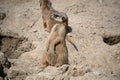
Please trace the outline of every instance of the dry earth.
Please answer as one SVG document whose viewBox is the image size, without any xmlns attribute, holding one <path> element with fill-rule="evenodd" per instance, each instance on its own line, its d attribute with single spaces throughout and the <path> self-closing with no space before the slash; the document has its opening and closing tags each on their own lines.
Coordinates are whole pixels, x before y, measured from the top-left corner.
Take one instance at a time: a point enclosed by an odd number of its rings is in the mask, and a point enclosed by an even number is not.
<svg viewBox="0 0 120 80">
<path fill-rule="evenodd" d="M 48 33 L 44 31 L 43 25 L 42 23 L 41 12 L 39 4 L 39 0 L 0 0 L 0 55 L 0 80 L 120 80 L 120 0 L 51 0 L 53 4 L 53 7 L 59 11 L 66 12 L 69 17 L 69 26 L 71 26 L 72 30 L 72 36 L 71 38 L 74 42 L 79 50 L 78 52 L 76 51 L 75 50 L 71 44 L 67 42 L 67 44 L 69 55 L 69 61 L 70 65 L 64 65 L 60 67 L 56 68 L 56 67 L 49 66 L 43 70 L 40 68 L 41 64 L 42 52 L 44 51 L 45 47 L 44 45 L 48 35 Z M 2 61 L 6 60 L 1 57 L 1 56 L 5 55 L 7 57 L 11 64 L 12 65 L 8 64 L 9 67 L 6 68 L 2 62 Z M 3 79 L 1 78 L 6 77 Z"/>
</svg>

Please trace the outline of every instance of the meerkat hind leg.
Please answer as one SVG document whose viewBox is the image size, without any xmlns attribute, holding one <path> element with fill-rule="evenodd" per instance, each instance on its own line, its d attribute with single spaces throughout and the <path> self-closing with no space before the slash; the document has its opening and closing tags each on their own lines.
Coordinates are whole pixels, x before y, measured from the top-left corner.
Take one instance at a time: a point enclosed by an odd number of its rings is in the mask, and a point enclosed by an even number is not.
<svg viewBox="0 0 120 80">
<path fill-rule="evenodd" d="M 42 67 L 47 67 L 48 65 L 47 56 L 47 52 L 45 52 L 43 53 L 42 64 L 43 64 Z"/>
</svg>

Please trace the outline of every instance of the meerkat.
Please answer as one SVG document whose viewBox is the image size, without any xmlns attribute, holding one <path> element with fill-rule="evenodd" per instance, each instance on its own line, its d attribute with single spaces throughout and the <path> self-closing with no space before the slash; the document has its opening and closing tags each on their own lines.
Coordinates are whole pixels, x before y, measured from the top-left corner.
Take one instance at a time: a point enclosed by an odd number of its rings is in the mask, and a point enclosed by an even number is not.
<svg viewBox="0 0 120 80">
<path fill-rule="evenodd" d="M 58 21 L 55 21 L 55 20 L 51 19 L 51 15 L 56 14 L 60 17 L 64 18 L 64 20 L 63 23 L 65 23 L 67 28 L 68 27 L 68 17 L 66 13 L 60 12 L 57 11 L 52 7 L 52 3 L 50 2 L 50 0 L 40 0 L 41 13 L 42 12 L 43 26 L 44 26 L 45 30 L 46 31 L 49 32 L 49 34 L 52 28 Z M 69 29 L 68 29 L 69 30 Z M 68 32 L 69 32 L 69 31 Z"/>
<path fill-rule="evenodd" d="M 56 67 L 60 66 L 64 64 L 68 64 L 68 52 L 65 39 L 66 37 L 66 28 L 64 24 L 58 23 L 56 24 L 55 24 L 51 30 L 51 32 L 49 36 L 48 37 L 47 43 L 46 46 L 46 50 L 43 54 L 43 56 L 42 63 L 45 67 L 49 65 L 56 66 L 58 66 Z"/>
<path fill-rule="evenodd" d="M 51 17 L 51 19 L 57 21 L 59 23 L 66 25 L 67 24 L 63 23 L 65 19 L 65 18 L 57 14 L 52 14 Z M 71 43 L 76 50 L 77 51 L 78 51 L 77 47 L 72 41 L 68 35 L 67 34 L 65 38 L 69 43 Z M 67 33 L 67 27 L 65 26 L 66 31 L 66 35 Z"/>
<path fill-rule="evenodd" d="M 64 24 L 66 28 L 67 32 L 68 33 L 69 32 L 68 23 L 68 17 L 65 13 L 56 11 L 52 6 L 52 2 L 51 4 L 50 0 L 40 0 L 40 5 L 42 12 L 43 23 L 45 30 L 46 31 L 50 33 L 51 30 L 53 26 L 57 23 L 62 22 L 62 24 Z M 71 40 L 68 36 L 68 34 L 67 35 L 66 40 L 73 45 L 76 50 L 77 52 L 78 50 L 76 46 Z"/>
</svg>

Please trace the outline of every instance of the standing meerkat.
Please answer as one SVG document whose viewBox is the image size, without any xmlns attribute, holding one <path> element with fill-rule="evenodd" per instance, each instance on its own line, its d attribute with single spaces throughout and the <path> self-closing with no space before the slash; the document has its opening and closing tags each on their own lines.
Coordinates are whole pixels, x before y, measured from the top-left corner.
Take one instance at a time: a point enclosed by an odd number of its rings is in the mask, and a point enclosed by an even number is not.
<svg viewBox="0 0 120 80">
<path fill-rule="evenodd" d="M 46 31 L 50 33 L 50 32 L 52 28 L 55 24 L 60 22 L 65 25 L 66 31 L 67 33 L 70 32 L 70 28 L 68 26 L 68 17 L 65 13 L 56 11 L 52 6 L 52 2 L 51 4 L 50 0 L 40 0 L 40 5 L 42 12 L 43 23 L 45 30 Z M 78 50 L 76 46 L 71 40 L 67 34 L 66 39 L 67 41 L 73 45 L 76 50 L 77 52 Z"/>
<path fill-rule="evenodd" d="M 50 32 L 52 28 L 58 21 L 51 19 L 51 16 L 55 14 L 56 15 L 62 18 L 63 19 L 63 23 L 67 24 L 66 25 L 67 28 L 68 26 L 68 17 L 65 13 L 56 11 L 52 6 L 52 2 L 51 4 L 50 0 L 40 0 L 40 4 L 42 15 L 43 23 L 45 30 L 46 31 L 50 33 Z M 69 28 L 68 31 L 69 33 Z"/>
<path fill-rule="evenodd" d="M 58 66 L 56 67 L 63 65 L 64 64 L 68 64 L 68 52 L 65 39 L 66 37 L 66 28 L 64 24 L 58 23 L 56 24 L 55 24 L 51 30 L 51 32 L 49 36 L 48 37 L 47 43 L 46 46 L 46 50 L 43 54 L 42 65 L 43 63 L 44 67 L 48 66 L 49 65 Z"/>
</svg>

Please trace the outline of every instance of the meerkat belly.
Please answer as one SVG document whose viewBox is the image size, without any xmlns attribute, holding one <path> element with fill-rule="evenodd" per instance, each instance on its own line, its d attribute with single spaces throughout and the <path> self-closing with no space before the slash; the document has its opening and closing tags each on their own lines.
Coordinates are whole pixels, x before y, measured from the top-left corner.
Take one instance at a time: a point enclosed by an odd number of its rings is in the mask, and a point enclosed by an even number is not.
<svg viewBox="0 0 120 80">
<path fill-rule="evenodd" d="M 62 54 L 67 53 L 67 49 L 66 45 L 60 43 L 60 45 L 59 43 L 56 47 L 56 54 Z"/>
<path fill-rule="evenodd" d="M 58 44 L 60 45 L 56 46 L 56 50 L 57 58 L 57 66 L 63 65 L 64 64 L 68 64 L 68 53 L 67 48 L 65 44 Z"/>
</svg>

